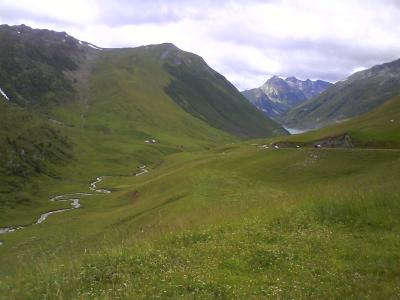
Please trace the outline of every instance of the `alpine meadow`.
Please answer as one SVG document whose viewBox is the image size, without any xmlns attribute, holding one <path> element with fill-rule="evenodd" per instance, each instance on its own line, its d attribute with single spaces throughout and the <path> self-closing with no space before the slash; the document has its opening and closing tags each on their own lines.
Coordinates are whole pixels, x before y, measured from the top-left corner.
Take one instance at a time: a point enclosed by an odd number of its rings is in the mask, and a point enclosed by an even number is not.
<svg viewBox="0 0 400 300">
<path fill-rule="evenodd" d="M 312 5 L 307 1 L 204 1 L 155 1 L 151 3 L 118 0 L 112 5 L 100 1 L 76 2 L 39 0 L 36 7 L 25 1 L 0 3 L 0 29 L 0 299 L 396 299 L 400 298 L 400 102 L 399 25 L 386 26 L 400 11 L 400 5 L 391 1 L 328 1 Z M 366 20 L 364 26 L 353 25 L 359 18 L 357 12 Z M 376 22 L 375 15 L 389 22 Z"/>
</svg>

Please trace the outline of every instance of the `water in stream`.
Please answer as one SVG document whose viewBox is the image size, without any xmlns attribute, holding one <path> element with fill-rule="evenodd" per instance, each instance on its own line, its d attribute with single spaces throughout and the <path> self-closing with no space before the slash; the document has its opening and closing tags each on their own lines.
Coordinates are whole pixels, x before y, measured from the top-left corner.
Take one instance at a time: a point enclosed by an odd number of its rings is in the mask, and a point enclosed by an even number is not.
<svg viewBox="0 0 400 300">
<path fill-rule="evenodd" d="M 82 192 L 66 194 L 56 196 L 50 199 L 51 202 L 61 201 L 65 202 L 70 201 L 71 208 L 60 209 L 47 212 L 40 215 L 36 222 L 28 225 L 22 225 L 0 228 L 0 235 L 13 232 L 36 224 L 40 224 L 44 222 L 51 215 L 77 209 L 81 207 L 80 199 L 83 197 L 104 194 L 110 194 L 111 191 L 104 189 L 98 189 L 97 185 L 103 181 L 107 176 L 100 176 L 94 181 L 89 184 L 89 189 L 94 193 L 82 193 Z M 139 167 L 139 172 L 133 175 L 138 176 L 148 173 L 148 171 L 145 165 Z M 0 246 L 4 244 L 0 241 Z"/>
</svg>

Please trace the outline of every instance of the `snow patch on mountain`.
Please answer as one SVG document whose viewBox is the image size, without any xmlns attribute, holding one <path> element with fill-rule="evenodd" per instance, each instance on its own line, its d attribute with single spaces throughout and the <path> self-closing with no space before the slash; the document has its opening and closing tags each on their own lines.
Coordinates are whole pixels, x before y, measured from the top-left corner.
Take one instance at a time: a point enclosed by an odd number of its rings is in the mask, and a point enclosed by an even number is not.
<svg viewBox="0 0 400 300">
<path fill-rule="evenodd" d="M 10 101 L 10 99 L 2 89 L 0 87 L 0 93 L 6 100 Z"/>
<path fill-rule="evenodd" d="M 103 49 L 96 46 L 92 44 L 88 43 L 87 44 L 88 46 L 94 49 L 99 50 L 103 50 Z"/>
</svg>

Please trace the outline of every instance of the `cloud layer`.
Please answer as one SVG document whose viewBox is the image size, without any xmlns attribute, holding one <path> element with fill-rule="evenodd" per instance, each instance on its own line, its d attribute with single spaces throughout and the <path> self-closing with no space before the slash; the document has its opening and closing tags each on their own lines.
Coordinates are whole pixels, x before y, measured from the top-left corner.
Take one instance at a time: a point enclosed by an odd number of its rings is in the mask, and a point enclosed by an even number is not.
<svg viewBox="0 0 400 300">
<path fill-rule="evenodd" d="M 0 0 L 0 22 L 11 24 L 26 24 L 36 28 L 47 28 L 66 32 L 82 40 L 89 41 L 102 47 L 127 47 L 166 42 L 172 42 L 182 49 L 196 53 L 204 57 L 210 65 L 229 79 L 240 89 L 245 89 L 260 86 L 270 75 L 295 76 L 304 79 L 308 78 L 335 81 L 343 79 L 356 70 L 400 58 L 400 2 L 395 0 L 328 0 L 324 1 L 302 0 L 249 0 L 245 1 L 227 0 L 164 0 L 143 1 L 117 0 L 111 1 L 89 0 L 85 1 L 73 0 L 64 1 L 36 0 L 34 5 L 28 0 Z"/>
</svg>

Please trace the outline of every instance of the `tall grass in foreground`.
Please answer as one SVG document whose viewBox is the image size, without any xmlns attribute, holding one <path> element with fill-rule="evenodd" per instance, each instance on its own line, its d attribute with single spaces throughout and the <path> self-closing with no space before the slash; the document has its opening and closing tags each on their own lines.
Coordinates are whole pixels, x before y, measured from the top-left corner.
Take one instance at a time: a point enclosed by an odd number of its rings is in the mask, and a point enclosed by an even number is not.
<svg viewBox="0 0 400 300">
<path fill-rule="evenodd" d="M 86 255 L 82 262 L 63 265 L 57 260 L 49 267 L 25 270 L 19 280 L 11 282 L 4 281 L 1 285 L 2 295 L 10 299 L 162 299 L 170 298 L 195 299 L 394 299 L 400 298 L 400 193 L 388 190 L 374 192 L 368 191 L 317 197 L 317 194 L 303 196 L 310 199 L 302 204 L 273 218 L 263 216 L 249 217 L 239 224 L 211 225 L 203 229 L 190 230 L 166 236 L 150 244 L 141 243 L 139 247 L 106 250 L 94 255 Z"/>
</svg>

